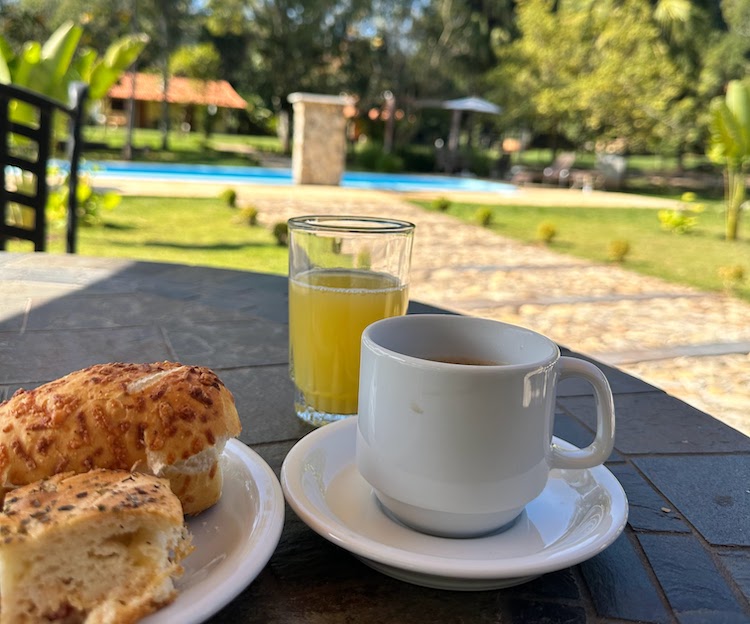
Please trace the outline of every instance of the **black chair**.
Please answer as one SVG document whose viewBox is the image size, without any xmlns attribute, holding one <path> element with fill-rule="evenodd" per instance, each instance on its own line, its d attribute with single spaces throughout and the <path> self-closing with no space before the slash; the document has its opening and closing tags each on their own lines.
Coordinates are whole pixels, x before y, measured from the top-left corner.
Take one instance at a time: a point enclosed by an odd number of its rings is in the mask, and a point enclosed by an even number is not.
<svg viewBox="0 0 750 624">
<path fill-rule="evenodd" d="M 60 111 L 69 121 L 70 129 L 66 149 L 66 159 L 69 165 L 67 215 L 66 247 L 67 253 L 75 253 L 76 249 L 78 175 L 82 143 L 81 131 L 88 86 L 81 83 L 73 83 L 69 89 L 70 106 L 16 85 L 0 83 L 0 170 L 2 174 L 2 184 L 0 188 L 0 250 L 4 250 L 8 239 L 14 238 L 33 241 L 35 251 L 45 251 L 47 240 L 47 222 L 45 211 L 49 194 L 48 163 L 53 154 L 55 112 Z M 20 122 L 12 118 L 10 104 L 13 100 L 31 109 L 36 117 L 35 123 Z M 26 224 L 27 219 L 12 220 L 11 203 L 33 211 L 33 224 Z M 19 172 L 31 174 L 33 181 L 31 195 L 24 192 L 13 183 L 19 179 Z M 18 136 L 26 139 L 18 142 Z"/>
</svg>

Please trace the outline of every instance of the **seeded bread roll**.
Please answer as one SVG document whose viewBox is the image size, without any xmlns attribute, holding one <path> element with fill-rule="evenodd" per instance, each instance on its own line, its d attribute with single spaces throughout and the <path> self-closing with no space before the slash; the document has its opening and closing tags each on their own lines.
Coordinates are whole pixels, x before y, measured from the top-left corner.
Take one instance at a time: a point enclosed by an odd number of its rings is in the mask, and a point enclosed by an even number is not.
<svg viewBox="0 0 750 624">
<path fill-rule="evenodd" d="M 100 364 L 78 371 L 29 391 L 20 390 L 0 406 L 0 496 L 13 489 L 62 472 L 83 472 L 98 468 L 141 471 L 168 479 L 186 514 L 198 513 L 216 503 L 221 496 L 222 477 L 219 459 L 226 440 L 239 434 L 241 426 L 232 394 L 210 369 L 169 362 L 150 364 Z"/>
<path fill-rule="evenodd" d="M 82 474 L 66 473 L 20 488 L 7 496 L 0 519 L 0 624 L 48 624 L 54 622 L 96 624 L 131 624 L 172 601 L 176 595 L 172 578 L 183 574 L 179 562 L 192 550 L 179 499 L 171 492 L 168 481 L 148 475 L 123 471 L 96 470 Z"/>
</svg>

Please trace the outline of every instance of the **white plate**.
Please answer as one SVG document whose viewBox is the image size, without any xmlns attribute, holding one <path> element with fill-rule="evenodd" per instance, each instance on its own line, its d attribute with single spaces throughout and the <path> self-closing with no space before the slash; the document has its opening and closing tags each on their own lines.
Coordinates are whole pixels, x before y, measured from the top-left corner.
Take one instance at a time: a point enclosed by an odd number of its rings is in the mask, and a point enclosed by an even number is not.
<svg viewBox="0 0 750 624">
<path fill-rule="evenodd" d="M 196 549 L 183 561 L 184 575 L 175 582 L 180 593 L 173 603 L 142 620 L 142 624 L 196 624 L 207 619 L 227 604 L 247 587 L 263 569 L 277 546 L 284 523 L 284 499 L 277 477 L 262 458 L 239 440 L 228 441 L 221 459 L 224 479 L 222 497 L 216 505 L 195 517 L 189 518 L 187 523 Z"/>
<path fill-rule="evenodd" d="M 370 487 L 360 475 L 354 462 L 356 427 L 356 416 L 323 427 L 307 435 L 292 448 L 282 465 L 281 482 L 287 501 L 300 518 L 323 537 L 348 550 L 368 565 L 388 575 L 411 583 L 440 589 L 469 590 L 495 589 L 520 584 L 545 573 L 575 565 L 597 554 L 613 542 L 626 525 L 628 508 L 626 496 L 617 479 L 603 466 L 584 470 L 554 470 L 544 491 L 530 503 L 514 526 L 503 532 L 475 539 L 448 539 L 419 533 L 397 522 L 383 512 Z M 564 448 L 575 448 L 569 443 L 556 439 Z"/>
</svg>

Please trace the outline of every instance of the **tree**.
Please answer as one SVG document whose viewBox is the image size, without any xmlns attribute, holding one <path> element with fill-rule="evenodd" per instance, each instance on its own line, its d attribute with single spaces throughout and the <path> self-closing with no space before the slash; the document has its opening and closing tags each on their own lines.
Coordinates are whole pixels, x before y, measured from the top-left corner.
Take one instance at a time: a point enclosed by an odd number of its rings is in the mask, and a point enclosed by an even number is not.
<svg viewBox="0 0 750 624">
<path fill-rule="evenodd" d="M 489 75 L 495 86 L 493 96 L 507 107 L 506 118 L 519 123 L 525 121 L 541 132 L 563 137 L 579 146 L 587 142 L 606 144 L 616 139 L 625 139 L 629 149 L 643 149 L 650 146 L 657 130 L 662 126 L 675 99 L 682 90 L 683 77 L 672 60 L 651 15 L 651 8 L 647 0 L 631 0 L 625 3 L 614 0 L 586 1 L 518 0 L 517 21 L 521 38 L 498 47 L 499 67 Z"/>
<path fill-rule="evenodd" d="M 171 56 L 169 62 L 169 70 L 171 75 L 184 77 L 207 81 L 217 79 L 220 65 L 220 56 L 211 42 L 179 47 Z M 215 106 L 213 110 L 206 106 L 200 106 L 199 110 L 206 139 L 210 134 L 212 122 L 211 116 L 216 112 Z M 190 105 L 188 115 L 193 124 L 193 107 Z"/>
<path fill-rule="evenodd" d="M 256 92 L 279 113 L 289 114 L 290 106 L 287 101 L 288 93 L 295 91 L 309 91 L 335 94 L 351 88 L 350 73 L 352 66 L 348 59 L 352 50 L 362 50 L 355 44 L 359 37 L 356 27 L 367 13 L 368 3 L 364 0 L 309 0 L 302 2 L 287 0 L 211 0 L 205 5 L 206 27 L 214 43 L 222 55 L 222 67 L 232 64 L 236 79 L 233 84 L 242 92 Z M 242 41 L 243 58 L 225 56 L 231 51 L 225 42 Z"/>
<path fill-rule="evenodd" d="M 15 0 L 0 0 L 0 35 L 12 49 L 21 49 L 25 41 L 44 41 L 54 29 L 50 26 L 53 9 L 50 2 L 40 6 L 28 6 L 28 3 Z"/>
<path fill-rule="evenodd" d="M 750 89 L 746 83 L 735 80 L 728 84 L 726 97 L 714 100 L 711 105 L 711 138 L 708 155 L 711 160 L 725 166 L 725 184 L 726 218 L 725 236 L 727 240 L 737 240 L 740 218 L 746 196 L 746 167 L 750 161 Z"/>
<path fill-rule="evenodd" d="M 409 55 L 409 68 L 415 78 L 415 86 L 421 97 L 437 97 L 442 98 L 484 93 L 485 87 L 485 74 L 496 65 L 497 59 L 493 41 L 509 39 L 515 31 L 513 5 L 510 0 L 434 0 L 423 5 L 421 11 L 413 19 L 411 38 L 413 48 Z"/>
<path fill-rule="evenodd" d="M 218 79 L 221 60 L 218 52 L 211 42 L 207 43 L 193 44 L 179 47 L 169 58 L 169 70 L 172 75 L 207 80 Z"/>
</svg>

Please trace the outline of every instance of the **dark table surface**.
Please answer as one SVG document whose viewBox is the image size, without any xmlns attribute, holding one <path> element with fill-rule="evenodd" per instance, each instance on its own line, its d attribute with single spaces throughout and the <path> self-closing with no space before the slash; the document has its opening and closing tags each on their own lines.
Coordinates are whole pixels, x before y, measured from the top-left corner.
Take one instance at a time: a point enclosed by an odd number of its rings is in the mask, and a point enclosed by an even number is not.
<svg viewBox="0 0 750 624">
<path fill-rule="evenodd" d="M 283 534 L 274 555 L 255 581 L 209 622 L 535 622 L 750 622 L 750 439 L 704 413 L 617 369 L 602 366 L 613 389 L 617 413 L 616 448 L 607 465 L 624 486 L 630 505 L 628 526 L 611 546 L 588 561 L 513 588 L 479 592 L 456 592 L 424 588 L 385 577 L 312 531 L 287 507 Z M 217 269 L 70 256 L 0 253 L 0 398 L 8 398 L 18 387 L 32 387 L 94 363 L 117 361 L 147 362 L 167 359 L 213 368 L 234 394 L 243 426 L 241 439 L 267 461 L 277 475 L 287 451 L 312 428 L 298 420 L 292 410 L 292 386 L 288 378 L 287 281 L 282 277 Z M 595 407 L 584 383 L 564 382 L 559 391 L 555 434 L 581 447 L 591 440 Z M 429 306 L 413 303 L 410 312 L 431 311 Z"/>
</svg>

